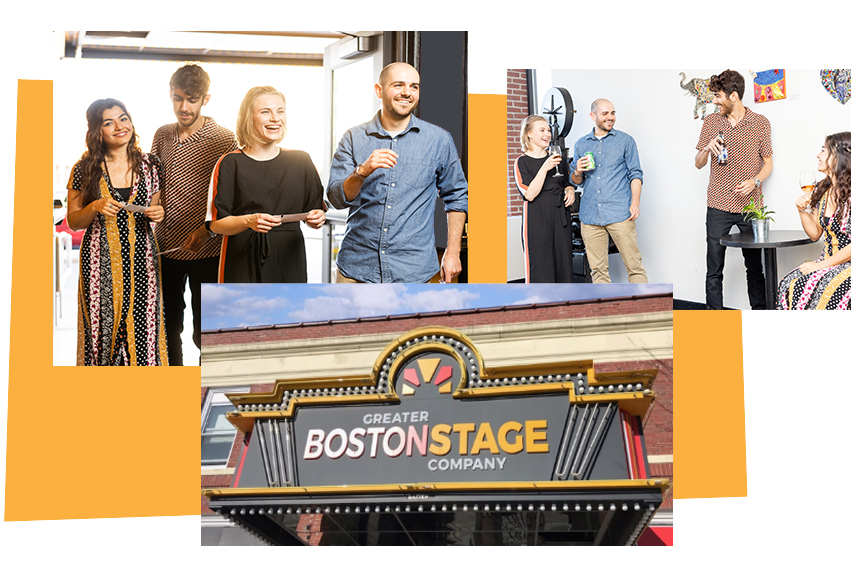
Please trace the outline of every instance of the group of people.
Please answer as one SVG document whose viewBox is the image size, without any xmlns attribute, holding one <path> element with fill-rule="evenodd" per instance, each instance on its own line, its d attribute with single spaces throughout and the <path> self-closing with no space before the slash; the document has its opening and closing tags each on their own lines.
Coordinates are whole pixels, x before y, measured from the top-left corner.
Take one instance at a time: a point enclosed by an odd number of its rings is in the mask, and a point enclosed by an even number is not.
<svg viewBox="0 0 861 565">
<path fill-rule="evenodd" d="M 77 365 L 183 365 L 182 342 L 186 283 L 191 288 L 195 344 L 200 347 L 200 291 L 202 283 L 303 283 L 307 281 L 305 246 L 299 222 L 318 230 L 326 221 L 323 185 L 308 152 L 279 148 L 285 136 L 286 102 L 283 94 L 270 86 L 254 87 L 247 92 L 239 108 L 235 134 L 201 113 L 210 98 L 208 74 L 197 64 L 186 64 L 174 73 L 168 83 L 176 121 L 157 129 L 150 153 L 142 153 L 129 110 L 118 99 L 98 99 L 87 108 L 86 152 L 74 166 L 68 184 L 67 224 L 74 230 L 87 229 L 81 242 L 78 318 Z M 347 229 L 337 260 L 337 282 L 428 282 L 439 271 L 441 282 L 452 282 L 461 271 L 460 244 L 467 211 L 467 183 L 451 136 L 444 130 L 414 116 L 420 89 L 419 72 L 404 62 L 385 66 L 374 89 L 383 107 L 371 121 L 347 131 L 336 150 L 329 173 L 328 199 L 335 208 L 349 208 Z M 444 201 L 448 224 L 448 246 L 439 263 L 434 243 L 433 214 L 438 194 Z"/>
<path fill-rule="evenodd" d="M 648 283 L 637 241 L 635 221 L 639 216 L 639 206 L 643 177 L 636 142 L 631 136 L 615 128 L 616 114 L 614 105 L 607 99 L 597 99 L 591 105 L 590 116 L 595 124 L 591 132 L 577 140 L 573 148 L 573 157 L 566 167 L 560 155 L 547 155 L 547 149 L 551 142 L 551 131 L 548 122 L 542 116 L 531 116 L 524 120 L 521 130 L 521 142 L 525 154 L 515 160 L 514 171 L 517 185 L 524 199 L 523 237 L 527 283 L 573 282 L 572 255 L 572 226 L 567 208 L 575 202 L 575 184 L 584 186 L 579 210 L 581 232 L 594 283 L 610 283 L 608 251 L 611 236 L 627 269 L 628 283 Z M 554 174 L 553 170 L 561 167 L 569 174 Z"/>
<path fill-rule="evenodd" d="M 635 222 L 638 217 L 643 175 L 634 138 L 614 128 L 616 118 L 613 103 L 600 98 L 591 104 L 592 131 L 576 141 L 568 167 L 560 155 L 547 154 L 552 136 L 549 124 L 542 116 L 530 116 L 521 123 L 521 142 L 524 153 L 514 163 L 514 177 L 524 201 L 523 224 L 526 282 L 572 282 L 572 229 L 566 208 L 575 201 L 574 185 L 583 186 L 579 212 L 581 231 L 594 283 L 608 283 L 608 236 L 613 238 L 626 268 L 629 283 L 646 283 L 647 278 L 637 244 Z M 744 208 L 751 200 L 762 202 L 762 184 L 772 172 L 771 128 L 768 119 L 746 107 L 742 101 L 745 88 L 744 77 L 736 71 L 727 70 L 710 78 L 709 85 L 717 112 L 705 117 L 696 151 L 694 166 L 700 170 L 710 161 L 706 222 L 706 306 L 710 309 L 723 309 L 723 275 L 726 247 L 719 242 L 736 225 L 741 233 L 752 233 L 751 223 L 745 219 Z M 786 275 L 779 287 L 777 309 L 849 309 L 851 305 L 851 133 L 845 132 L 828 136 L 819 155 L 819 171 L 825 175 L 811 194 L 805 194 L 796 201 L 803 229 L 814 242 L 825 236 L 825 245 L 819 260 L 806 262 Z M 743 249 L 750 305 L 754 309 L 766 309 L 766 290 L 760 249 Z M 732 159 L 719 159 L 724 147 L 732 147 Z M 568 169 L 569 175 L 553 175 L 554 168 Z"/>
</svg>

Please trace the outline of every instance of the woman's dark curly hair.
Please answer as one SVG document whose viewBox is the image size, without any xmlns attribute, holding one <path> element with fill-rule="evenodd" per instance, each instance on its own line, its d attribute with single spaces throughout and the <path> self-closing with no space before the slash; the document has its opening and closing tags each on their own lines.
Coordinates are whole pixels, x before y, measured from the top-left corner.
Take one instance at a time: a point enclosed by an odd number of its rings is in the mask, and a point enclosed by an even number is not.
<svg viewBox="0 0 861 565">
<path fill-rule="evenodd" d="M 811 197 L 811 208 L 816 209 L 825 195 L 833 187 L 835 192 L 836 207 L 832 221 L 839 224 L 851 196 L 851 132 L 843 132 L 826 136 L 824 146 L 829 156 L 828 161 L 828 176 L 818 183 Z"/>
<path fill-rule="evenodd" d="M 119 106 L 132 122 L 131 117 L 123 103 L 115 99 L 109 98 L 96 100 L 87 108 L 86 115 L 88 130 L 86 136 L 87 151 L 83 154 L 79 162 L 82 184 L 82 205 L 86 205 L 100 198 L 100 189 L 99 185 L 102 174 L 102 164 L 107 153 L 107 148 L 102 137 L 103 114 L 105 110 Z M 139 139 L 132 124 L 132 133 L 127 146 L 128 159 L 131 170 L 138 171 L 142 161 L 142 153 L 138 144 Z"/>
</svg>

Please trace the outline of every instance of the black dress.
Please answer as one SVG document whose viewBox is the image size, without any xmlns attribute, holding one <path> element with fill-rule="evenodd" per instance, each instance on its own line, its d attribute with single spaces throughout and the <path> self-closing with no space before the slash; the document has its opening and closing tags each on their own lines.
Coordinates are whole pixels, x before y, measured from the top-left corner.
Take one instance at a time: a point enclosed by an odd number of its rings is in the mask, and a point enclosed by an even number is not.
<svg viewBox="0 0 861 565">
<path fill-rule="evenodd" d="M 302 151 L 282 150 L 275 158 L 263 161 L 255 160 L 238 150 L 223 156 L 215 166 L 208 210 L 208 220 L 257 213 L 276 215 L 301 213 L 323 208 L 323 190 L 319 175 L 308 154 Z M 277 226 L 265 234 L 248 229 L 238 234 L 223 237 L 219 270 L 219 283 L 307 283 L 305 246 L 299 222 L 291 222 Z"/>
<path fill-rule="evenodd" d="M 526 199 L 525 194 L 529 185 L 536 176 L 547 157 L 535 158 L 522 154 L 514 163 L 514 172 L 517 185 L 524 199 L 523 226 L 522 236 L 525 258 L 526 283 L 573 283 L 572 242 L 572 229 L 569 212 L 564 205 L 564 188 L 570 184 L 564 175 L 554 177 L 555 169 L 548 171 L 541 191 L 531 202 Z"/>
</svg>

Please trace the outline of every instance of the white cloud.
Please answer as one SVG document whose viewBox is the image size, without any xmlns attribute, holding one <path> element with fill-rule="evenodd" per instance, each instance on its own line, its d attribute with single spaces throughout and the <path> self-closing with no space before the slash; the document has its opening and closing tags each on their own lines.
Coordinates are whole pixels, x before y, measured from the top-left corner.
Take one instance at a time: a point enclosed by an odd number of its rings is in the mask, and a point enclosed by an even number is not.
<svg viewBox="0 0 861 565">
<path fill-rule="evenodd" d="M 599 285 L 593 284 L 581 285 L 531 284 L 524 286 L 524 298 L 512 303 L 517 305 L 594 299 L 601 298 L 672 292 L 672 285 L 628 284 L 621 284 Z"/>
<path fill-rule="evenodd" d="M 290 300 L 283 296 L 271 297 L 255 292 L 258 288 L 253 285 L 236 286 L 217 284 L 202 285 L 201 298 L 202 303 L 205 307 L 205 316 L 210 319 L 229 319 L 228 324 L 242 327 L 264 323 L 278 323 L 271 322 L 273 314 L 283 316 L 277 312 L 282 311 L 291 305 Z"/>
<path fill-rule="evenodd" d="M 415 292 L 410 292 L 410 287 L 398 284 L 391 285 L 332 285 L 322 289 L 323 295 L 307 299 L 302 307 L 289 313 L 290 317 L 298 321 L 314 321 L 381 316 L 399 313 L 408 313 L 469 308 L 470 301 L 480 298 L 478 294 L 453 288 Z"/>
</svg>

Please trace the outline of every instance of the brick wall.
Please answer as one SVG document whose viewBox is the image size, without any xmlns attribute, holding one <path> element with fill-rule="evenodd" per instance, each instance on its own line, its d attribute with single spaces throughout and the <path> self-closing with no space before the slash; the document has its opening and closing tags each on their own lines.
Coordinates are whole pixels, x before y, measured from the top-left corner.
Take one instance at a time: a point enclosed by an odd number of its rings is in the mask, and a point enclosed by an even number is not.
<svg viewBox="0 0 861 565">
<path fill-rule="evenodd" d="M 649 456 L 666 455 L 673 455 L 673 359 L 662 359 L 660 360 L 604 363 L 595 363 L 595 371 L 599 373 L 645 369 L 659 369 L 653 385 L 653 390 L 656 394 L 656 399 L 643 422 L 643 430 L 646 441 L 646 451 Z M 653 463 L 649 465 L 649 474 L 654 478 L 668 478 L 672 483 L 673 475 L 673 462 Z M 665 494 L 665 500 L 660 509 L 672 509 L 672 486 Z"/>
<path fill-rule="evenodd" d="M 223 488 L 232 486 L 234 475 L 201 475 L 201 489 L 214 488 Z M 229 457 L 227 467 L 230 468 L 237 468 L 244 444 L 245 437 L 244 433 L 238 432 L 233 443 Z M 254 384 L 249 387 L 249 392 L 269 392 L 273 389 L 271 384 Z M 208 498 L 202 495 L 201 498 L 201 514 L 213 514 L 208 505 Z M 209 389 L 206 387 L 201 387 L 201 407 L 202 407 L 207 393 Z"/>
<path fill-rule="evenodd" d="M 522 154 L 520 142 L 520 133 L 521 123 L 528 115 L 528 101 L 526 83 L 526 69 L 509 69 L 507 80 L 507 126 L 508 148 L 508 216 L 517 215 L 522 215 L 523 209 L 523 200 L 514 180 L 513 168 L 514 160 Z"/>
<path fill-rule="evenodd" d="M 666 294 L 588 301 L 478 309 L 348 320 L 291 324 L 280 327 L 252 328 L 234 331 L 204 332 L 202 338 L 202 346 L 233 345 L 276 341 L 353 336 L 394 332 L 405 332 L 423 326 L 438 325 L 456 328 L 515 323 L 621 315 L 668 311 L 672 311 L 672 295 Z"/>
<path fill-rule="evenodd" d="M 656 464 L 650 464 L 649 467 L 650 476 L 654 478 L 666 478 L 670 480 L 671 484 L 669 489 L 664 494 L 664 500 L 660 508 L 663 510 L 672 510 L 673 506 L 672 486 L 673 474 L 673 463 L 658 463 Z"/>
<path fill-rule="evenodd" d="M 672 310 L 672 295 L 653 295 L 655 296 L 567 303 L 457 311 L 426 315 L 392 316 L 368 320 L 351 320 L 343 322 L 301 324 L 280 328 L 203 334 L 203 346 L 265 341 L 318 338 L 406 331 L 426 325 L 442 325 L 452 327 L 464 327 L 532 321 L 567 319 Z M 658 369 L 653 387 L 658 397 L 644 421 L 647 454 L 652 455 L 671 455 L 673 446 L 673 359 L 600 363 L 594 365 L 597 373 L 648 369 Z M 201 488 L 228 487 L 232 485 L 233 475 L 201 475 Z M 241 433 L 236 436 L 227 467 L 237 467 L 245 436 Z M 651 476 L 672 478 L 672 463 L 656 463 L 649 466 Z M 250 392 L 269 392 L 273 388 L 271 384 L 250 385 Z M 201 514 L 211 514 L 207 498 L 201 496 Z M 665 497 L 662 509 L 672 509 L 672 488 Z M 311 543 L 316 542 L 319 529 L 308 523 Z M 208 389 L 201 388 L 202 405 Z"/>
</svg>

